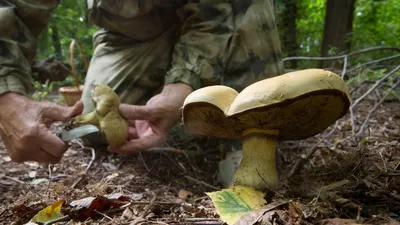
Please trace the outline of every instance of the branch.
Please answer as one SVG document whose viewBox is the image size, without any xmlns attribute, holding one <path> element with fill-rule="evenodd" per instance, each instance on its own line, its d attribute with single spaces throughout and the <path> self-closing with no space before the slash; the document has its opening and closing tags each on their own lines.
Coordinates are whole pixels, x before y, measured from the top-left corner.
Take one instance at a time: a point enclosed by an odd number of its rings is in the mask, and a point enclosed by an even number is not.
<svg viewBox="0 0 400 225">
<path fill-rule="evenodd" d="M 324 57 L 306 57 L 302 56 L 294 57 L 288 57 L 283 59 L 283 61 L 298 60 L 329 60 L 340 59 L 346 57 L 348 57 L 364 53 L 372 51 L 381 50 L 388 50 L 399 51 L 400 53 L 400 49 L 399 47 L 385 46 L 384 47 L 380 46 L 381 47 L 373 47 L 364 49 L 346 54 L 338 56 Z"/>
<path fill-rule="evenodd" d="M 139 217 L 138 217 L 129 225 L 135 225 L 144 221 L 146 216 L 147 216 L 150 210 L 151 210 L 155 203 L 155 201 L 157 198 L 159 194 L 158 190 L 153 196 L 149 203 L 142 212 Z"/>
<path fill-rule="evenodd" d="M 357 135 L 361 135 L 362 131 L 363 133 L 364 128 L 368 121 L 371 115 L 382 103 L 388 96 L 400 83 L 400 79 L 398 79 L 398 80 L 384 96 L 378 103 L 376 103 L 374 107 L 369 111 L 367 116 L 364 122 L 360 128 L 357 134 Z"/>
<path fill-rule="evenodd" d="M 348 70 L 348 72 L 361 68 L 366 67 L 370 65 L 385 61 L 397 58 L 400 58 L 400 54 L 399 54 L 392 56 L 383 58 L 376 60 L 365 63 L 355 67 Z"/>
<path fill-rule="evenodd" d="M 397 67 L 388 73 L 379 80 L 365 93 L 360 97 L 354 101 L 354 102 L 350 108 L 351 109 L 352 109 L 362 100 L 374 90 L 380 83 L 393 74 L 399 70 L 400 70 L 400 65 L 397 66 Z"/>
</svg>

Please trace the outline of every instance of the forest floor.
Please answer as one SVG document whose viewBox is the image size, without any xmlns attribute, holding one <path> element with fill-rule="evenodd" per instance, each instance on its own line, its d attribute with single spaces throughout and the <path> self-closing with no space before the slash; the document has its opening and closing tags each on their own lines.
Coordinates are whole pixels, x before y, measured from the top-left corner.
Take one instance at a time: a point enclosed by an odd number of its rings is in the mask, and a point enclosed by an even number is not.
<svg viewBox="0 0 400 225">
<path fill-rule="evenodd" d="M 32 162 L 20 163 L 12 162 L 4 149 L 4 145 L 0 142 L 0 224 L 23 224 L 28 222 L 38 211 L 55 202 L 62 200 L 68 203 L 85 198 L 114 194 L 113 201 L 98 197 L 97 201 L 105 210 L 97 210 L 73 213 L 69 207 L 62 209 L 77 217 L 59 224 L 216 224 L 223 224 L 215 210 L 212 202 L 205 192 L 216 191 L 219 187 L 216 177 L 221 156 L 216 139 L 196 136 L 188 134 L 181 124 L 175 127 L 168 142 L 169 147 L 133 155 L 120 155 L 112 154 L 100 149 L 94 151 L 82 147 L 79 142 L 74 142 L 59 164 L 48 166 Z M 269 219 L 274 218 L 274 222 L 269 223 L 265 219 L 264 224 L 400 224 L 400 106 L 399 99 L 383 102 L 369 119 L 367 136 L 353 137 L 349 114 L 340 119 L 336 131 L 319 142 L 331 128 L 318 136 L 301 141 L 290 141 L 280 143 L 277 155 L 277 162 L 282 184 L 275 192 L 268 194 L 267 202 L 287 201 L 273 209 Z M 317 151 L 305 163 L 304 167 L 287 180 L 286 176 L 295 162 L 318 143 Z M 372 100 L 366 100 L 359 104 L 354 114 L 355 119 L 365 118 L 374 103 Z M 112 203 L 116 208 L 109 209 Z"/>
</svg>

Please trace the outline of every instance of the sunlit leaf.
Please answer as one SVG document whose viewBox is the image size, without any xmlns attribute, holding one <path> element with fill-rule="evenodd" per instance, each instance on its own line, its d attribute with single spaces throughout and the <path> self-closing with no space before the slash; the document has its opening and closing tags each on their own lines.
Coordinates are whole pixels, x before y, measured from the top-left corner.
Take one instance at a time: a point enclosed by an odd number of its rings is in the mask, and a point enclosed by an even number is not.
<svg viewBox="0 0 400 225">
<path fill-rule="evenodd" d="M 32 222 L 45 222 L 52 221 L 59 218 L 63 216 L 60 211 L 65 201 L 58 201 L 48 206 L 42 210 L 40 211 L 33 217 Z"/>
<path fill-rule="evenodd" d="M 255 190 L 254 188 L 248 187 L 238 186 L 234 186 L 220 191 L 205 193 L 210 197 L 213 202 L 217 212 L 220 216 L 223 221 L 229 224 L 232 224 L 242 216 L 249 212 L 253 210 L 259 209 L 266 204 L 263 193 Z"/>
</svg>

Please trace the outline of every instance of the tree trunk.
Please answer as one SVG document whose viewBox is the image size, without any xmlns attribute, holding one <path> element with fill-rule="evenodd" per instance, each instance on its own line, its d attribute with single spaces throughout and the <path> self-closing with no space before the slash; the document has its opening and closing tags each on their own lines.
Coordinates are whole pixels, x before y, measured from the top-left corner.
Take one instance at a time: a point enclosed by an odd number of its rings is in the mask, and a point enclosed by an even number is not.
<svg viewBox="0 0 400 225">
<path fill-rule="evenodd" d="M 330 49 L 335 48 L 336 55 L 344 52 L 350 50 L 351 44 L 351 36 L 355 5 L 355 0 L 327 0 L 326 5 L 326 11 L 322 44 L 321 51 L 321 56 L 327 56 Z"/>
<path fill-rule="evenodd" d="M 282 37 L 283 43 L 283 51 L 285 51 L 286 52 L 288 57 L 292 57 L 297 55 L 298 46 L 297 42 L 296 27 L 297 7 L 296 0 L 287 0 L 289 1 L 285 1 L 283 16 L 284 32 L 284 36 Z M 297 68 L 297 61 L 295 60 L 291 60 L 293 61 L 288 61 L 287 67 L 293 69 Z"/>
<path fill-rule="evenodd" d="M 57 59 L 62 59 L 62 50 L 60 40 L 58 29 L 55 22 L 51 22 L 53 23 L 50 23 L 50 27 L 52 31 L 52 35 L 51 36 L 55 50 L 55 55 Z"/>
</svg>

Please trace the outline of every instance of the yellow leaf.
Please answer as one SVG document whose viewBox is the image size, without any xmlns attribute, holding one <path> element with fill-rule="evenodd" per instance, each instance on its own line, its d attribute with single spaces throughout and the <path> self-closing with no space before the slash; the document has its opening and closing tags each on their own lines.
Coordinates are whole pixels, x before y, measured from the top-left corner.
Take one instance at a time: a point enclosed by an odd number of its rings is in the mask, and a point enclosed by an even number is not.
<svg viewBox="0 0 400 225">
<path fill-rule="evenodd" d="M 217 212 L 220 216 L 221 220 L 225 222 L 230 225 L 232 224 L 242 216 L 247 213 L 253 210 L 260 209 L 266 202 L 264 198 L 264 194 L 250 187 L 238 186 L 233 186 L 233 187 L 219 191 L 215 192 L 211 192 L 205 193 L 210 197 L 213 202 Z"/>
<path fill-rule="evenodd" d="M 33 217 L 32 222 L 47 222 L 52 221 L 59 218 L 63 216 L 60 212 L 61 208 L 64 203 L 64 201 L 58 201 L 48 206 L 40 211 Z"/>
</svg>

